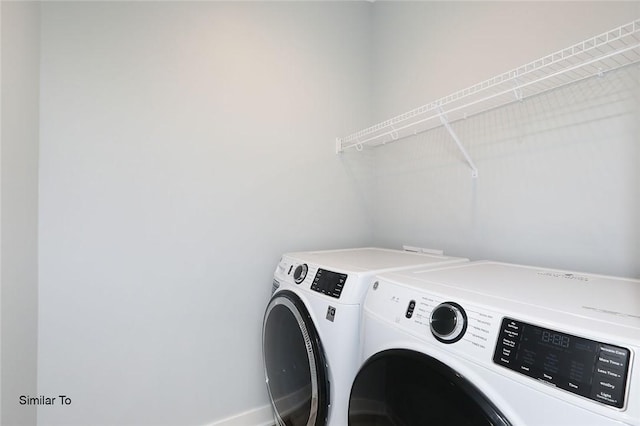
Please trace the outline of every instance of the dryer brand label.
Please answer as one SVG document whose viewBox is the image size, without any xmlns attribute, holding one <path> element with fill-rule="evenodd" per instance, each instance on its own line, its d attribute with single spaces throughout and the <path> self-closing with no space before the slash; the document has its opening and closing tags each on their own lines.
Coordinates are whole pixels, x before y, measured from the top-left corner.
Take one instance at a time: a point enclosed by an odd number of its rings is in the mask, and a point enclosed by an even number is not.
<svg viewBox="0 0 640 426">
<path fill-rule="evenodd" d="M 545 276 L 555 278 L 560 278 L 570 280 L 574 280 L 578 281 L 587 282 L 589 281 L 589 278 L 584 276 L 572 274 L 570 273 L 564 273 L 544 271 L 539 271 L 541 272 L 536 273 L 541 276 Z"/>
</svg>

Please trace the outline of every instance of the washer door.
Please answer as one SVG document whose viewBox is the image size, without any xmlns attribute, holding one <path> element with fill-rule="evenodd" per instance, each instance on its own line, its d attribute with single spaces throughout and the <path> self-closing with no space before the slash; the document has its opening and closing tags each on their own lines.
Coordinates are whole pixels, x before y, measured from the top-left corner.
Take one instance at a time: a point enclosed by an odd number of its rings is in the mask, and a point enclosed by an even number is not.
<svg viewBox="0 0 640 426">
<path fill-rule="evenodd" d="M 290 291 L 282 291 L 273 296 L 267 307 L 263 324 L 263 356 L 267 386 L 277 420 L 281 425 L 294 426 L 325 426 L 329 402 L 328 397 L 329 383 L 325 358 L 320 339 L 312 320 L 304 304 L 296 294 Z"/>
<path fill-rule="evenodd" d="M 349 406 L 349 426 L 365 426 L 459 425 L 480 426 L 485 425 L 506 426 L 511 425 L 492 403 L 470 382 L 443 363 L 427 355 L 409 350 L 388 350 L 375 355 L 366 362 L 359 372 L 352 387 Z"/>
</svg>

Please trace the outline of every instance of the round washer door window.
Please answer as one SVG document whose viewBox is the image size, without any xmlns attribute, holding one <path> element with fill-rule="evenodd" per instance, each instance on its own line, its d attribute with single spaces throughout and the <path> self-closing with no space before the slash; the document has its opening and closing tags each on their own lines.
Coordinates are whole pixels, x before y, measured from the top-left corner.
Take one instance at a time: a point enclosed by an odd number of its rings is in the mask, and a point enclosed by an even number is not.
<svg viewBox="0 0 640 426">
<path fill-rule="evenodd" d="M 369 359 L 359 372 L 352 387 L 349 406 L 349 426 L 358 426 L 417 425 L 424 426 L 440 425 L 475 426 L 510 426 L 509 422 L 478 388 L 445 364 L 427 355 L 415 351 L 397 349 L 380 352 Z"/>
<path fill-rule="evenodd" d="M 272 405 L 278 421 L 281 425 L 294 426 L 321 426 L 326 424 L 328 405 L 328 379 L 326 362 L 319 336 L 304 304 L 294 292 L 282 291 L 273 296 L 266 310 L 263 325 L 263 356 L 267 385 Z"/>
</svg>

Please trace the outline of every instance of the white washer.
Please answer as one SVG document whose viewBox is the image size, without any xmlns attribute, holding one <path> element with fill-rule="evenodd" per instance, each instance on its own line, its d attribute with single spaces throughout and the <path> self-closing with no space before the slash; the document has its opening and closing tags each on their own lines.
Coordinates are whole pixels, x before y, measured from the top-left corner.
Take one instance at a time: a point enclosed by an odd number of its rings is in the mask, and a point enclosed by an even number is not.
<svg viewBox="0 0 640 426">
<path fill-rule="evenodd" d="M 378 275 L 368 293 L 363 307 L 362 366 L 354 382 L 350 398 L 349 425 L 458 425 L 605 426 L 640 425 L 640 366 L 637 361 L 640 350 L 640 280 L 618 278 L 491 262 L 472 262 L 452 267 L 429 271 L 412 270 Z"/>
<path fill-rule="evenodd" d="M 352 382 L 359 365 L 359 334 L 362 301 L 375 273 L 419 266 L 429 268 L 467 261 L 467 259 L 376 248 L 355 249 L 292 253 L 283 256 L 274 273 L 274 293 L 266 309 L 263 325 L 263 354 L 267 386 L 278 425 L 307 426 L 319 425 L 346 426 L 349 395 Z"/>
</svg>

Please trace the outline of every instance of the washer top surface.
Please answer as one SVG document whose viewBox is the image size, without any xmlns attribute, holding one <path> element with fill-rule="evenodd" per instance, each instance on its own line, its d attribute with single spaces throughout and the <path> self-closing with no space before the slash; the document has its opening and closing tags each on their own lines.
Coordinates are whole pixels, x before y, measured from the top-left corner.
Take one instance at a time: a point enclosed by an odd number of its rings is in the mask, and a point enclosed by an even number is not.
<svg viewBox="0 0 640 426">
<path fill-rule="evenodd" d="M 302 262 L 312 263 L 321 267 L 330 268 L 349 273 L 378 273 L 390 270 L 426 265 L 465 261 L 467 259 L 447 256 L 379 248 L 362 248 L 288 253 L 284 255 Z"/>
<path fill-rule="evenodd" d="M 582 319 L 611 323 L 628 329 L 624 333 L 636 340 L 640 340 L 640 280 L 565 271 L 488 261 L 461 264 L 433 270 L 414 269 L 383 274 L 379 278 L 414 287 L 435 290 L 452 298 L 459 297 L 476 300 L 499 308 L 518 309 L 525 314 L 537 316 L 542 312 L 545 318 L 559 317 L 551 313 L 556 312 L 565 318 L 569 315 L 577 320 Z M 601 328 L 606 331 L 606 325 Z"/>
</svg>

